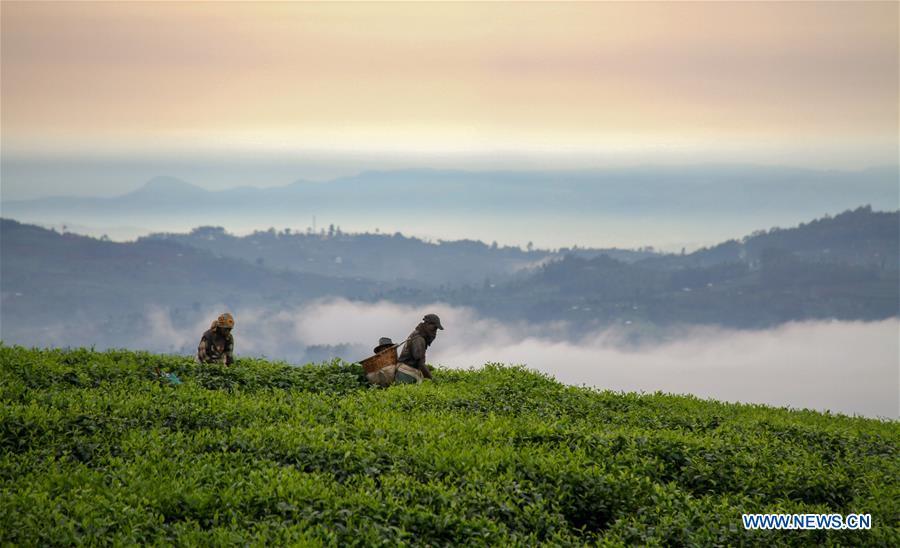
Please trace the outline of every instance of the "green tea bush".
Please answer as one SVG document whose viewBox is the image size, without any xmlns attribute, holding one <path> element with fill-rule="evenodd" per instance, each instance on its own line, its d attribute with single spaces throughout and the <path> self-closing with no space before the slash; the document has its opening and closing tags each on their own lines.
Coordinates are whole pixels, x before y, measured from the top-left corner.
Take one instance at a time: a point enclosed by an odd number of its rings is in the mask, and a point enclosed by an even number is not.
<svg viewBox="0 0 900 548">
<path fill-rule="evenodd" d="M 636 545 L 659 546 L 754 545 L 900 545 L 900 425 L 894 422 L 750 405 L 726 404 L 682 396 L 625 394 L 563 386 L 546 376 L 520 368 L 490 364 L 472 371 L 436 369 L 434 382 L 386 389 L 367 387 L 360 365 L 336 362 L 298 367 L 255 359 L 238 359 L 234 366 L 200 365 L 188 358 L 126 351 L 38 350 L 0 345 L 0 545 L 242 544 L 259 545 Z M 866 531 L 744 531 L 741 513 L 872 513 L 873 529 Z M 175 373 L 185 382 L 176 386 L 156 377 L 155 368 Z"/>
</svg>

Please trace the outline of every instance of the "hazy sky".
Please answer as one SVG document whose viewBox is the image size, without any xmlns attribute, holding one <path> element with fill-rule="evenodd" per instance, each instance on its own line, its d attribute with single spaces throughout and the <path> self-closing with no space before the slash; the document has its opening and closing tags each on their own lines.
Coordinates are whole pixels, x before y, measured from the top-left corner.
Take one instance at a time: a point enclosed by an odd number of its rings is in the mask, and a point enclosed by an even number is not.
<svg viewBox="0 0 900 548">
<path fill-rule="evenodd" d="M 600 163 L 672 161 L 746 161 L 847 169 L 898 162 L 898 3 L 530 3 L 526 4 L 442 3 L 23 3 L 3 1 L 2 6 L 2 130 L 4 160 L 30 157 L 89 157 L 220 158 L 223 153 L 255 158 L 356 158 L 354 170 L 369 163 L 459 165 L 489 158 L 578 167 Z"/>
</svg>

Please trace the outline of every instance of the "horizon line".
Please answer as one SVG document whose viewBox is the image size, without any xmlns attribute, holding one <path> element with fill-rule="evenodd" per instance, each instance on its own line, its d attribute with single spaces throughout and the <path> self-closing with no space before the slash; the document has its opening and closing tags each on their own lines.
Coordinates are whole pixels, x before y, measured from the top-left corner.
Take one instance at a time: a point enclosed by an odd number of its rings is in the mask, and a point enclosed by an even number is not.
<svg viewBox="0 0 900 548">
<path fill-rule="evenodd" d="M 404 167 L 359 169 L 350 174 L 321 178 L 299 176 L 286 183 L 275 183 L 267 185 L 237 184 L 221 188 L 211 189 L 192 182 L 192 177 L 161 172 L 146 178 L 138 186 L 119 194 L 103 196 L 98 195 L 50 194 L 37 197 L 5 199 L 0 188 L 0 202 L 24 202 L 58 198 L 89 198 L 106 199 L 124 196 L 140 190 L 159 179 L 171 179 L 207 192 L 215 193 L 239 189 L 249 189 L 260 190 L 290 186 L 300 183 L 327 184 L 372 174 L 413 173 L 445 173 L 478 175 L 485 174 L 582 174 L 601 173 L 607 171 L 625 171 L 646 169 L 665 170 L 685 170 L 707 168 L 766 169 L 849 174 L 883 170 L 900 171 L 900 161 L 896 164 L 872 164 L 865 167 L 853 168 L 820 168 L 780 163 L 729 162 L 708 161 L 687 163 L 641 163 L 595 167 L 549 168 L 536 169 L 520 168 L 487 168 L 481 169 L 461 167 L 433 167 L 411 166 Z"/>
</svg>

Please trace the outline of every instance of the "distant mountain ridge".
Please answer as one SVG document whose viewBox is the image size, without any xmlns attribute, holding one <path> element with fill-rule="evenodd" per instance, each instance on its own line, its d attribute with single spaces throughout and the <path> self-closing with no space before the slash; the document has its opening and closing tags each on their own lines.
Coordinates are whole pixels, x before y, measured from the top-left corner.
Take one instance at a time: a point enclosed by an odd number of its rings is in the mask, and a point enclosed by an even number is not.
<svg viewBox="0 0 900 548">
<path fill-rule="evenodd" d="M 167 194 L 173 194 L 177 195 L 188 194 L 204 194 L 209 192 L 202 188 L 184 181 L 178 178 L 169 176 L 159 176 L 151 179 L 137 189 L 124 195 L 127 196 L 155 196 Z"/>
<path fill-rule="evenodd" d="M 405 199 L 419 211 L 486 213 L 510 211 L 585 214 L 606 212 L 620 214 L 639 212 L 643 214 L 702 211 L 712 212 L 776 210 L 803 206 L 815 215 L 868 203 L 879 208 L 894 208 L 898 202 L 897 171 L 889 167 L 848 172 L 757 166 L 710 165 L 658 168 L 648 166 L 602 170 L 544 172 L 429 170 L 370 171 L 319 183 L 299 180 L 286 186 L 259 188 L 245 186 L 212 192 L 172 176 L 156 177 L 132 192 L 110 198 L 64 197 L 3 201 L 5 217 L 22 218 L 65 212 L 93 215 L 117 212 L 133 212 L 143 214 L 189 212 L 195 208 L 195 199 L 202 198 L 206 206 L 230 214 L 251 209 L 264 212 L 295 212 L 302 215 L 339 209 L 367 211 L 395 207 Z"/>
</svg>

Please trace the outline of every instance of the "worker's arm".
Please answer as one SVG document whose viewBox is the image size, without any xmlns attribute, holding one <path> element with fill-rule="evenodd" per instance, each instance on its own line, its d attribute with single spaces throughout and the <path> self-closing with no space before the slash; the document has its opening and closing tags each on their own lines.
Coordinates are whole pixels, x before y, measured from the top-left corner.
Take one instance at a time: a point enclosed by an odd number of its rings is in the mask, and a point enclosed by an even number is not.
<svg viewBox="0 0 900 548">
<path fill-rule="evenodd" d="M 409 346 L 409 355 L 412 360 L 411 365 L 417 369 L 424 365 L 427 345 L 423 337 L 419 336 L 415 336 L 407 343 Z"/>
<path fill-rule="evenodd" d="M 413 338 L 410 342 L 410 354 L 414 360 L 414 367 L 415 367 L 422 372 L 424 378 L 432 379 L 430 370 L 425 363 L 427 344 L 422 336 Z"/>
<path fill-rule="evenodd" d="M 234 348 L 234 341 L 233 337 L 229 334 L 226 339 L 225 356 L 225 365 L 230 365 L 234 363 L 234 358 L 233 354 Z"/>
<path fill-rule="evenodd" d="M 206 337 L 202 337 L 198 347 L 197 358 L 200 363 L 206 363 L 208 358 L 207 351 L 207 341 Z"/>
</svg>

